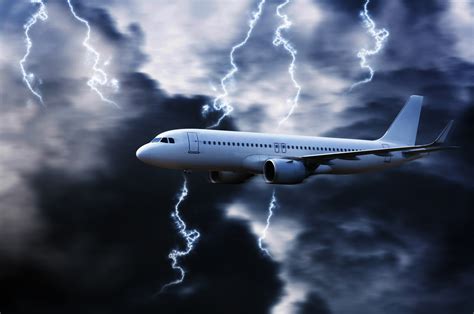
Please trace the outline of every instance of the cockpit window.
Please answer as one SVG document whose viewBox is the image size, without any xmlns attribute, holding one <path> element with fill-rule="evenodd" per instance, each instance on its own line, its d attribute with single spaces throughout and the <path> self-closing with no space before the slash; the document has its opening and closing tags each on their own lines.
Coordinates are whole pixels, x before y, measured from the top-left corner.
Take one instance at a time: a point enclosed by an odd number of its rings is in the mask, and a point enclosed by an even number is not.
<svg viewBox="0 0 474 314">
<path fill-rule="evenodd" d="M 152 142 L 154 142 L 169 143 L 173 144 L 175 143 L 175 139 L 174 138 L 170 138 L 164 137 L 165 138 L 157 137 L 153 139 Z"/>
</svg>

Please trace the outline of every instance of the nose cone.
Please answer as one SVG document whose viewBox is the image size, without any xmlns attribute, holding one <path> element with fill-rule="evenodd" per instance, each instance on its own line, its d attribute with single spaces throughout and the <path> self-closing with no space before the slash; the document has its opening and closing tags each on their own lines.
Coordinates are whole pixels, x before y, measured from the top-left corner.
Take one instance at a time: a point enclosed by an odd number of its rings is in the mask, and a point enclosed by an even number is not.
<svg viewBox="0 0 474 314">
<path fill-rule="evenodd" d="M 153 145 L 149 144 L 146 144 L 142 146 L 136 151 L 136 154 L 137 158 L 143 162 L 147 163 L 151 163 L 153 159 L 151 147 Z"/>
</svg>

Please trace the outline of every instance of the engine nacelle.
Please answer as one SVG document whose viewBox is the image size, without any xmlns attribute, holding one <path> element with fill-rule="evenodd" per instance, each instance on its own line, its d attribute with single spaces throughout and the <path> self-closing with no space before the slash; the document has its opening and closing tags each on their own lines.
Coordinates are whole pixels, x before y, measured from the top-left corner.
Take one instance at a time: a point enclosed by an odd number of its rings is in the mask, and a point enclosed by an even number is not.
<svg viewBox="0 0 474 314">
<path fill-rule="evenodd" d="M 242 183 L 246 181 L 253 176 L 253 175 L 249 173 L 245 173 L 228 171 L 210 171 L 209 174 L 209 179 L 211 183 L 220 184 L 237 184 Z"/>
<path fill-rule="evenodd" d="M 283 159 L 270 159 L 264 162 L 263 173 L 266 183 L 273 184 L 297 184 L 302 182 L 308 175 L 305 165 L 299 161 Z"/>
</svg>

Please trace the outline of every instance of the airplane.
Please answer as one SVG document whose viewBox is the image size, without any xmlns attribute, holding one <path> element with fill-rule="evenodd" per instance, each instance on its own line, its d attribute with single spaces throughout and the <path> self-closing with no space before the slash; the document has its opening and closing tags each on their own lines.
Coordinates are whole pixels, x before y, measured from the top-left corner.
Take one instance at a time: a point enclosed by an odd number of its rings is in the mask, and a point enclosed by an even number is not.
<svg viewBox="0 0 474 314">
<path fill-rule="evenodd" d="M 177 129 L 164 132 L 155 137 L 151 142 L 140 147 L 136 152 L 137 158 L 143 162 L 158 167 L 188 171 L 208 171 L 210 183 L 233 184 L 242 183 L 257 175 L 262 175 L 265 182 L 269 184 L 299 184 L 310 176 L 322 174 L 352 174 L 391 168 L 427 156 L 432 152 L 454 149 L 459 147 L 443 145 L 453 125 L 452 119 L 432 143 L 419 145 L 415 145 L 423 96 L 412 95 L 383 136 L 376 140 L 368 140 L 337 138 L 318 137 L 203 129 Z"/>
</svg>

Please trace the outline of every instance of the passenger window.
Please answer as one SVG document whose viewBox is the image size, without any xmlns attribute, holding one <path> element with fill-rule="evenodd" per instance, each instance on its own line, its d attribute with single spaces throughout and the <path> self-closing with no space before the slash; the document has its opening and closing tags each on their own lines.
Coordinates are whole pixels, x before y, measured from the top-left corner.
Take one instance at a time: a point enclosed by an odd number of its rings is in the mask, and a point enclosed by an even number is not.
<svg viewBox="0 0 474 314">
<path fill-rule="evenodd" d="M 174 138 L 169 138 L 169 143 L 170 143 L 174 144 L 175 142 Z"/>
<path fill-rule="evenodd" d="M 164 143 L 168 143 L 168 138 L 162 138 L 161 142 Z"/>
<path fill-rule="evenodd" d="M 213 141 L 213 145 L 216 145 L 216 141 Z"/>
<path fill-rule="evenodd" d="M 264 144 L 264 147 L 267 148 L 267 144 Z"/>
</svg>

